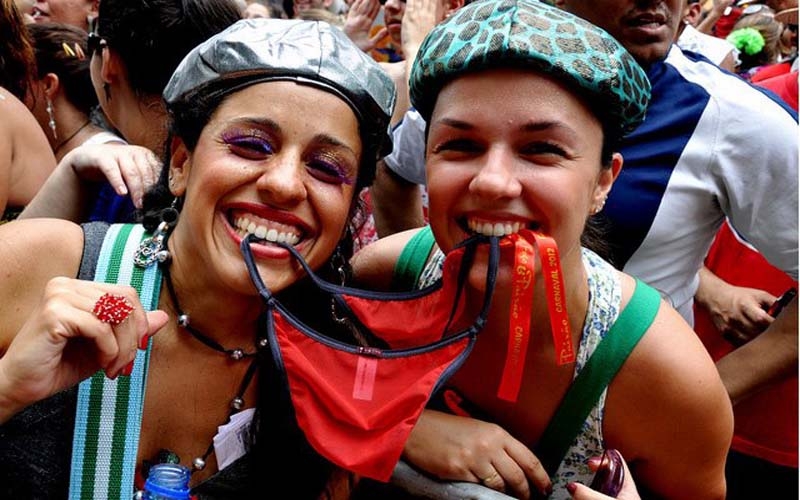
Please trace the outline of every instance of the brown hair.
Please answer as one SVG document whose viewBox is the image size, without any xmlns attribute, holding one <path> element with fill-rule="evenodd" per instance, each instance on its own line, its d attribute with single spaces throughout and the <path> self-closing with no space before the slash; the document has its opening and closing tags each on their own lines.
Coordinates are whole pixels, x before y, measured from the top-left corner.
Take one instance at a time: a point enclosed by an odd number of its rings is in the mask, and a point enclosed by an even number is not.
<svg viewBox="0 0 800 500">
<path fill-rule="evenodd" d="M 0 32 L 5 33 L 3 42 L 0 46 L 0 85 L 25 103 L 36 69 L 36 65 L 33 47 L 22 15 L 18 9 L 14 0 L 2 0 L 2 15 L 0 15 Z"/>
</svg>

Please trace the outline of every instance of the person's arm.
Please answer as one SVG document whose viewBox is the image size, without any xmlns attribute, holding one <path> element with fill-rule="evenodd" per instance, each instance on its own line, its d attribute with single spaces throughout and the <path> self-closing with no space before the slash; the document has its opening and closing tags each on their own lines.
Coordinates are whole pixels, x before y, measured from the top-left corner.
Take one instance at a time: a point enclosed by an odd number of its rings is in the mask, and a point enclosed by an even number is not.
<svg viewBox="0 0 800 500">
<path fill-rule="evenodd" d="M 53 217 L 79 222 L 83 221 L 89 208 L 88 203 L 92 194 L 96 192 L 98 182 L 108 180 L 118 194 L 124 196 L 129 194 L 135 206 L 141 208 L 142 198 L 146 190 L 156 182 L 160 173 L 161 163 L 149 149 L 139 146 L 116 143 L 78 147 L 67 153 L 33 199 L 20 214 L 20 218 Z"/>
<path fill-rule="evenodd" d="M 696 27 L 697 30 L 703 33 L 712 34 L 714 26 L 720 18 L 724 15 L 726 10 L 732 6 L 735 0 L 714 0 L 712 7 L 705 17 Z"/>
<path fill-rule="evenodd" d="M 388 168 L 383 161 L 379 161 L 377 166 L 376 177 L 370 189 L 373 209 L 373 216 L 378 236 L 383 237 L 399 232 L 424 226 L 425 222 L 423 214 L 421 186 L 410 182 L 403 179 Z"/>
<path fill-rule="evenodd" d="M 762 389 L 787 377 L 797 374 L 798 352 L 798 307 L 796 297 L 771 324 L 766 330 L 754 339 L 718 360 L 716 365 L 731 400 L 735 404 L 758 392 Z"/>
<path fill-rule="evenodd" d="M 737 59 L 733 51 L 730 51 L 726 56 L 719 64 L 719 67 L 726 70 L 731 72 L 735 72 L 736 68 L 736 61 Z"/>
<path fill-rule="evenodd" d="M 392 284 L 395 267 L 405 246 L 418 231 L 416 229 L 395 234 L 375 241 L 361 248 L 352 258 L 350 262 L 352 270 L 353 283 L 359 287 L 377 290 L 389 290 Z"/>
<path fill-rule="evenodd" d="M 721 279 L 704 266 L 699 273 L 699 286 L 695 295 L 696 303 L 708 311 L 714 325 L 721 335 L 733 338 L 741 337 L 743 341 L 751 339 L 767 328 L 774 319 L 765 311 L 774 301 L 776 297 L 765 291 L 753 288 L 733 286 Z"/>
<path fill-rule="evenodd" d="M 55 219 L 38 219 L 26 221 L 13 221 L 0 227 L 0 262 L 4 263 L 3 285 L 0 291 L 0 424 L 22 409 L 33 403 L 74 385 L 101 368 L 111 377 L 119 375 L 133 359 L 142 337 L 153 334 L 166 323 L 168 316 L 162 311 L 145 313 L 133 287 L 79 280 L 70 277 L 76 276 L 83 249 L 82 230 L 78 225 Z M 134 308 L 129 317 L 115 326 L 101 320 L 93 312 L 95 304 L 104 293 L 123 296 Z"/>
<path fill-rule="evenodd" d="M 605 409 L 603 432 L 607 446 L 620 450 L 627 459 L 638 489 L 644 498 L 656 498 L 708 500 L 723 500 L 725 496 L 725 463 L 733 432 L 733 415 L 730 401 L 714 364 L 697 335 L 674 309 L 662 301 L 657 317 L 609 386 Z"/>
</svg>

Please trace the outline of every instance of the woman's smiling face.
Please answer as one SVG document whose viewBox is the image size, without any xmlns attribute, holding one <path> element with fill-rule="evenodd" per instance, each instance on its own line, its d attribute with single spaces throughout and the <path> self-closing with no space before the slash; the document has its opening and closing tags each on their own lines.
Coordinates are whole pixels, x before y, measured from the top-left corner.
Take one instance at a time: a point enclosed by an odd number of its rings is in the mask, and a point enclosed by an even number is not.
<svg viewBox="0 0 800 500">
<path fill-rule="evenodd" d="M 170 186 L 173 193 L 185 199 L 180 221 L 172 238 L 172 245 L 184 243 L 182 250 L 191 254 L 207 268 L 216 265 L 218 276 L 235 276 L 235 288 L 242 286 L 252 289 L 245 270 L 239 246 L 247 232 L 272 241 L 282 241 L 294 245 L 313 269 L 317 268 L 329 259 L 341 238 L 350 214 L 362 152 L 359 124 L 353 111 L 343 100 L 318 88 L 286 81 L 276 81 L 252 85 L 227 97 L 216 110 L 202 132 L 194 152 L 173 155 Z M 301 272 L 287 250 L 269 243 L 252 245 L 260 273 L 271 290 L 277 292 L 298 279 Z"/>
<path fill-rule="evenodd" d="M 613 181 L 615 169 L 601 168 L 603 132 L 599 121 L 581 99 L 554 79 L 530 71 L 515 69 L 497 69 L 468 74 L 447 84 L 439 95 L 431 118 L 426 154 L 430 223 L 439 245 L 446 252 L 472 233 L 506 235 L 527 228 L 549 234 L 557 240 L 563 258 L 570 254 L 579 255 L 580 239 L 587 218 L 602 201 Z"/>
</svg>

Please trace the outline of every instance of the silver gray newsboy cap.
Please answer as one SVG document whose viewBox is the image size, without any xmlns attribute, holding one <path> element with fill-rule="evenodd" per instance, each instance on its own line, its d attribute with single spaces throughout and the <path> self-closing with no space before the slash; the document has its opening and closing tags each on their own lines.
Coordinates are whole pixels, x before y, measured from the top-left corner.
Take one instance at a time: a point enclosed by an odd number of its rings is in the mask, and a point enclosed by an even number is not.
<svg viewBox="0 0 800 500">
<path fill-rule="evenodd" d="M 320 21 L 290 20 L 257 18 L 241 20 L 194 48 L 178 66 L 164 90 L 163 96 L 168 106 L 191 96 L 194 91 L 223 80 L 234 79 L 238 82 L 231 92 L 256 83 L 277 80 L 288 80 L 317 87 L 337 95 L 350 105 L 359 120 L 362 136 L 367 143 L 363 146 L 382 156 L 391 150 L 389 123 L 395 103 L 396 89 L 391 79 L 375 61 L 355 45 L 340 29 Z"/>
</svg>

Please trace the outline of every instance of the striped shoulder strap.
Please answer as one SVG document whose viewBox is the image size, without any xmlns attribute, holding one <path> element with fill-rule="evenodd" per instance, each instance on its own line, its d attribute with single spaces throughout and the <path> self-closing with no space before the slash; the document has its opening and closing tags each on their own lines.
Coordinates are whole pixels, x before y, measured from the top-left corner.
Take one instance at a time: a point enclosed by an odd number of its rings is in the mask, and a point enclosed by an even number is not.
<svg viewBox="0 0 800 500">
<path fill-rule="evenodd" d="M 137 352 L 132 375 L 109 380 L 101 370 L 79 384 L 70 480 L 69 500 L 108 499 L 130 500 L 132 496 L 145 386 L 150 350 L 149 344 L 148 350 Z M 154 264 L 144 269 L 134 266 L 133 256 L 141 240 L 147 236 L 142 225 L 114 224 L 109 227 L 100 250 L 94 280 L 98 282 L 128 284 L 136 289 L 144 308 L 149 311 L 157 308 L 161 279 L 158 265 Z"/>
</svg>

